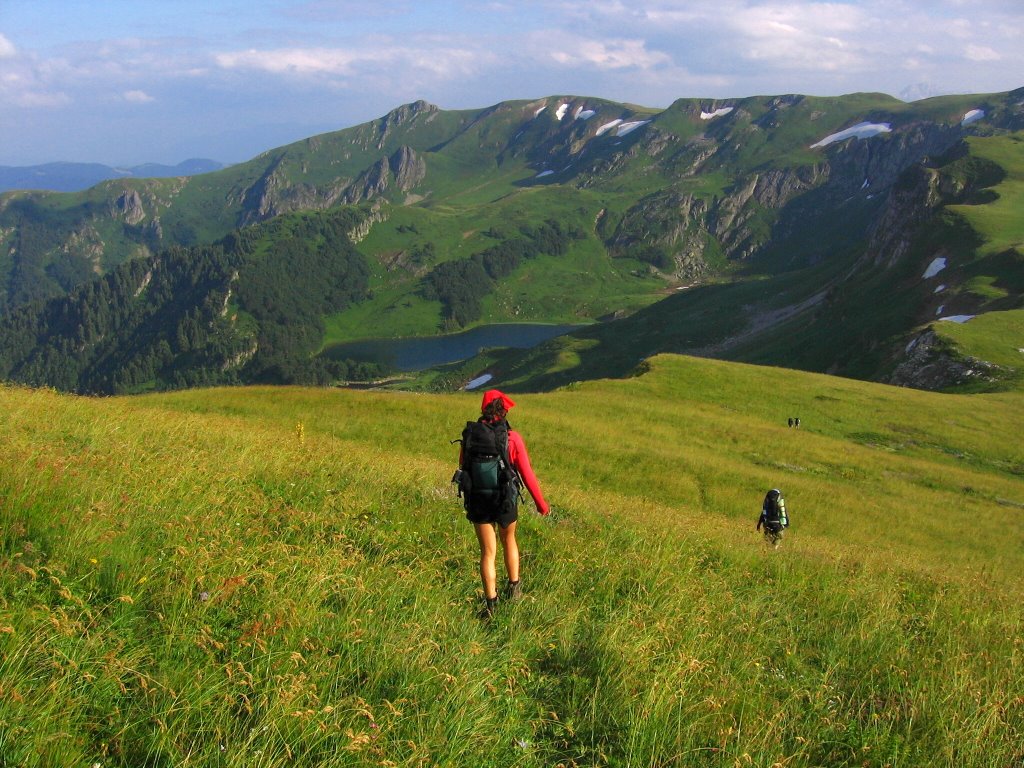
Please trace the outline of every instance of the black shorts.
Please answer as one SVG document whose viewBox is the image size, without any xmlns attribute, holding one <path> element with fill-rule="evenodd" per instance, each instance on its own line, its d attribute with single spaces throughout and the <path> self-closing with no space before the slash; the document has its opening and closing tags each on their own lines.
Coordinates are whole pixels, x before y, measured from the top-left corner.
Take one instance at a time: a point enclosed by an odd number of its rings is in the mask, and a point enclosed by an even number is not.
<svg viewBox="0 0 1024 768">
<path fill-rule="evenodd" d="M 499 524 L 502 528 L 506 528 L 518 520 L 518 511 L 515 506 L 508 512 L 504 512 L 500 506 L 496 508 L 472 508 L 467 510 L 466 519 L 475 524 Z"/>
</svg>

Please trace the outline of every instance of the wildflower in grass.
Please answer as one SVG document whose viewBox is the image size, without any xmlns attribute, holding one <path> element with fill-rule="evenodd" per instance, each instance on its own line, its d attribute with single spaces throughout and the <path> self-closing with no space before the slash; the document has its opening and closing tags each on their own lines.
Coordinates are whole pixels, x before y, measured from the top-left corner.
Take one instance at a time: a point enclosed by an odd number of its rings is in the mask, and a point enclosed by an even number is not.
<svg viewBox="0 0 1024 768">
<path fill-rule="evenodd" d="M 298 441 L 300 444 L 304 444 L 304 425 L 301 421 L 296 424 L 295 430 Z"/>
</svg>

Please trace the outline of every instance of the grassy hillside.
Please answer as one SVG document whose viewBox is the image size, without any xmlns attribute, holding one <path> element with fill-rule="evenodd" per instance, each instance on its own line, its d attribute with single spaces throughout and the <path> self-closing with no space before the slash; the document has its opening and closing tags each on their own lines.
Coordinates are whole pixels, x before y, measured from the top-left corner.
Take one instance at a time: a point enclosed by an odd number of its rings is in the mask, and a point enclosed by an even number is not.
<svg viewBox="0 0 1024 768">
<path fill-rule="evenodd" d="M 555 512 L 546 520 L 524 510 L 520 527 L 526 597 L 485 624 L 477 619 L 476 543 L 448 483 L 456 452 L 448 442 L 477 408 L 477 396 L 264 388 L 204 390 L 130 398 L 90 399 L 11 387 L 0 394 L 0 766 L 336 766 L 377 765 L 570 766 L 1008 766 L 1024 759 L 1024 661 L 1022 635 L 1024 464 L 1020 394 L 945 396 L 787 371 L 685 358 L 658 357 L 643 377 L 521 397 L 513 414 Z M 769 551 L 753 529 L 761 497 L 772 486 L 785 490 L 794 522 L 781 549 Z"/>
</svg>

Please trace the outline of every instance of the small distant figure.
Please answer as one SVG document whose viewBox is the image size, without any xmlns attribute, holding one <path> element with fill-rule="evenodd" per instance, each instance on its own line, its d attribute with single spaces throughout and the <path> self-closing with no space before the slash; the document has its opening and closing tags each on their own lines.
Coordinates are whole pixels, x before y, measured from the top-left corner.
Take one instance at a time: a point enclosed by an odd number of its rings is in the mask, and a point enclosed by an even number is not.
<svg viewBox="0 0 1024 768">
<path fill-rule="evenodd" d="M 797 428 L 801 427 L 800 426 L 800 419 L 801 418 L 797 417 L 794 420 L 794 426 Z"/>
<path fill-rule="evenodd" d="M 791 428 L 794 426 L 794 420 L 791 416 L 788 420 L 788 427 Z"/>
<path fill-rule="evenodd" d="M 789 527 L 789 522 L 784 499 L 779 489 L 772 489 L 766 494 L 757 524 L 756 530 L 764 529 L 764 536 L 766 540 L 774 549 L 780 546 L 784 530 Z"/>
</svg>

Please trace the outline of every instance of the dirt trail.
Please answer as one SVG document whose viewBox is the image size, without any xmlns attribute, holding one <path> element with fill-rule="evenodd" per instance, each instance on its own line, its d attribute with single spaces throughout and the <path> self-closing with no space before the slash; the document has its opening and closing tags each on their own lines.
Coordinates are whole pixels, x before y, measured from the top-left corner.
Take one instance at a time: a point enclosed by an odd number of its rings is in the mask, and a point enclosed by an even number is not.
<svg viewBox="0 0 1024 768">
<path fill-rule="evenodd" d="M 749 315 L 749 324 L 743 331 L 720 342 L 706 346 L 684 350 L 684 354 L 705 357 L 717 357 L 726 351 L 735 347 L 821 303 L 827 295 L 829 288 L 826 288 L 798 303 L 774 310 L 756 312 Z M 748 305 L 743 309 L 749 313 L 753 308 Z"/>
</svg>

